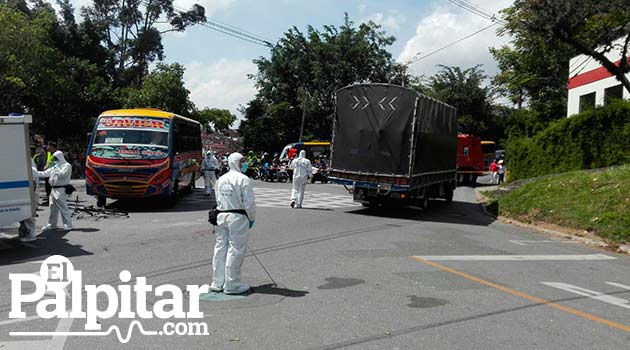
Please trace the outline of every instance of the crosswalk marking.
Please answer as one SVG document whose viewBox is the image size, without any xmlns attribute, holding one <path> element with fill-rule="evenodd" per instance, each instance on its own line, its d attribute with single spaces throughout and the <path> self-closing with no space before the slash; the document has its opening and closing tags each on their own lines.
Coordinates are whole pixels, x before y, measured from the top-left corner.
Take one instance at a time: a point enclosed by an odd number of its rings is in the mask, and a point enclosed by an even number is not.
<svg viewBox="0 0 630 350">
<path fill-rule="evenodd" d="M 422 259 L 433 261 L 566 261 L 589 260 L 613 260 L 616 258 L 614 257 L 602 254 L 572 255 L 568 255 L 563 255 L 470 255 L 440 256 L 421 256 Z"/>
<path fill-rule="evenodd" d="M 595 291 L 566 283 L 554 282 L 540 282 L 543 284 L 552 287 L 564 290 L 578 295 L 587 297 L 596 300 L 600 301 L 626 309 L 630 309 L 630 305 L 628 300 L 620 298 L 596 291 Z"/>
<path fill-rule="evenodd" d="M 303 208 L 329 209 L 355 207 L 361 204 L 354 202 L 351 196 L 328 193 L 316 192 L 309 192 L 307 189 L 303 204 Z M 291 189 L 257 188 L 253 188 L 256 196 L 256 207 L 288 208 L 290 203 L 291 193 Z"/>
</svg>

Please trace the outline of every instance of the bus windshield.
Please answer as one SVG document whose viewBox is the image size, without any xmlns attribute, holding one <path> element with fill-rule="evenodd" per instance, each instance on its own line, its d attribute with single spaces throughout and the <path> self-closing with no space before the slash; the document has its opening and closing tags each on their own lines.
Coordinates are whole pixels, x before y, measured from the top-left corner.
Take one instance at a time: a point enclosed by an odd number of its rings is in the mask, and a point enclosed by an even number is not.
<svg viewBox="0 0 630 350">
<path fill-rule="evenodd" d="M 96 133 L 93 139 L 92 149 L 90 154 L 96 157 L 111 159 L 160 159 L 168 156 L 169 136 L 169 132 L 170 120 L 140 117 L 101 117 L 98 122 Z"/>
</svg>

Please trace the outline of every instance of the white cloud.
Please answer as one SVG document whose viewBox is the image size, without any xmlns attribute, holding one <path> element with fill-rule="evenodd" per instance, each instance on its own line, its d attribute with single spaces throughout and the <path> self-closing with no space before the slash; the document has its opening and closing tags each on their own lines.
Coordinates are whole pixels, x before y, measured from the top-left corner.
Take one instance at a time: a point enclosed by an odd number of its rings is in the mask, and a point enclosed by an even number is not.
<svg viewBox="0 0 630 350">
<path fill-rule="evenodd" d="M 233 6 L 237 0 L 175 0 L 174 5 L 177 9 L 186 10 L 191 9 L 194 4 L 198 4 L 204 7 L 206 16 L 212 16 Z M 69 0 L 75 9 L 75 16 L 77 17 L 77 21 L 80 21 L 80 11 L 81 7 L 91 6 L 93 4 L 93 0 Z M 56 10 L 60 9 L 55 0 L 48 0 Z"/>
<path fill-rule="evenodd" d="M 399 31 L 401 27 L 406 21 L 406 16 L 398 11 L 391 11 L 387 14 L 380 12 L 376 13 L 368 17 L 362 18 L 359 22 L 367 22 L 371 20 L 375 23 L 380 25 L 388 32 L 395 32 Z"/>
<path fill-rule="evenodd" d="M 398 57 L 398 61 L 403 63 L 407 62 L 420 52 L 420 57 L 451 43 L 493 23 L 479 16 L 464 10 L 448 2 L 441 2 L 432 8 L 431 13 L 419 20 L 415 35 L 408 40 L 402 52 Z M 439 70 L 438 64 L 467 68 L 479 64 L 483 64 L 482 68 L 488 76 L 495 74 L 498 70 L 496 64 L 488 50 L 491 47 L 497 47 L 508 42 L 508 37 L 500 37 L 496 35 L 497 25 L 435 54 L 410 65 L 411 71 L 416 75 L 424 75 L 431 76 Z M 512 0 L 476 0 L 474 4 L 491 13 L 496 13 L 500 10 L 511 5 Z"/>
<path fill-rule="evenodd" d="M 219 12 L 229 8 L 236 3 L 236 0 L 175 0 L 174 5 L 178 8 L 189 10 L 194 4 L 198 4 L 204 7 L 206 16 L 212 16 Z"/>
<path fill-rule="evenodd" d="M 186 88 L 190 90 L 190 98 L 200 109 L 205 107 L 227 109 L 241 119 L 238 109 L 239 105 L 244 105 L 251 100 L 255 96 L 256 92 L 254 85 L 254 81 L 247 78 L 247 74 L 253 74 L 257 72 L 257 66 L 250 60 L 234 60 L 221 59 L 211 62 L 199 62 L 197 61 L 185 64 L 186 70 L 184 77 Z"/>
</svg>

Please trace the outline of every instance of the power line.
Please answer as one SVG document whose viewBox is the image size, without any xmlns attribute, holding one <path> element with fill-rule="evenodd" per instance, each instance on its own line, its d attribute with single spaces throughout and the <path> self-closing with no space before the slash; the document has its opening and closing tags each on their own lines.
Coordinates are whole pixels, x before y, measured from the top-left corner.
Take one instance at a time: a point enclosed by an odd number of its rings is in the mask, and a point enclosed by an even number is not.
<svg viewBox="0 0 630 350">
<path fill-rule="evenodd" d="M 212 19 L 208 19 L 204 22 L 199 24 L 210 29 L 221 33 L 244 41 L 262 46 L 269 47 L 273 47 L 272 41 L 260 35 L 250 32 L 241 29 L 231 25 Z M 187 10 L 177 6 L 173 5 L 173 8 L 181 13 L 187 12 Z M 149 1 L 147 0 L 142 1 L 145 5 L 149 5 Z"/>
<path fill-rule="evenodd" d="M 489 12 L 468 1 L 464 0 L 446 0 L 451 3 L 463 9 L 493 22 L 498 22 L 502 24 L 506 23 L 504 20 Z"/>
<path fill-rule="evenodd" d="M 582 62 L 575 66 L 575 68 L 570 71 L 569 76 L 571 78 L 577 76 L 585 66 L 591 58 L 590 56 L 586 56 L 584 60 Z M 575 76 L 572 75 L 575 73 Z"/>
<path fill-rule="evenodd" d="M 496 23 L 492 23 L 492 24 L 472 33 L 455 41 L 448 44 L 442 47 L 428 53 L 415 59 L 409 61 L 408 65 L 409 64 L 417 62 L 433 55 L 439 52 L 460 42 L 465 40 L 486 30 L 498 24 Z"/>
</svg>

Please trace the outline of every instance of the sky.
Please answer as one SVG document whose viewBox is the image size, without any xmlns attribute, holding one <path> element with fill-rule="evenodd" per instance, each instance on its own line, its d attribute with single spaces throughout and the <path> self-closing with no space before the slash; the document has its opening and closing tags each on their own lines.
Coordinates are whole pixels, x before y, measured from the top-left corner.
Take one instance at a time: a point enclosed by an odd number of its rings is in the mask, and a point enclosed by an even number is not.
<svg viewBox="0 0 630 350">
<path fill-rule="evenodd" d="M 317 29 L 325 25 L 342 26 L 345 12 L 355 24 L 371 20 L 381 25 L 388 34 L 397 37 L 396 42 L 387 49 L 398 62 L 407 63 L 414 57 L 418 58 L 492 24 L 489 20 L 461 8 L 446 0 L 227 0 L 174 0 L 175 7 L 189 9 L 195 2 L 205 7 L 207 17 L 258 35 L 275 42 L 293 25 L 304 32 L 309 24 Z M 200 108 L 206 107 L 228 109 L 240 118 L 239 105 L 245 105 L 255 96 L 256 89 L 247 75 L 256 73 L 256 67 L 252 60 L 262 56 L 269 57 L 269 48 L 237 39 L 202 26 L 194 26 L 181 33 L 167 33 L 163 38 L 166 63 L 179 62 L 186 68 L 184 79 L 192 101 Z M 439 70 L 438 64 L 467 68 L 479 64 L 488 76 L 497 73 L 497 66 L 488 51 L 488 47 L 497 47 L 508 43 L 508 38 L 497 36 L 498 26 L 494 26 L 459 43 L 409 65 L 410 73 L 430 76 Z M 488 12 L 494 14 L 511 5 L 513 0 L 465 0 Z M 76 8 L 90 4 L 91 0 L 70 0 Z"/>
</svg>

